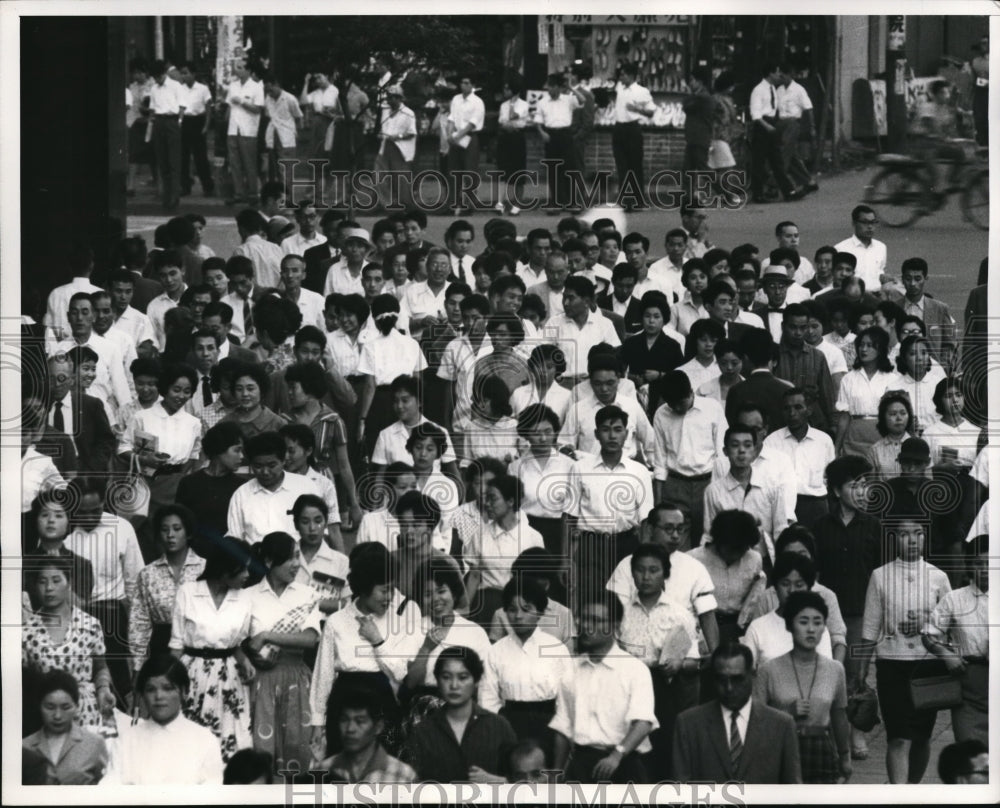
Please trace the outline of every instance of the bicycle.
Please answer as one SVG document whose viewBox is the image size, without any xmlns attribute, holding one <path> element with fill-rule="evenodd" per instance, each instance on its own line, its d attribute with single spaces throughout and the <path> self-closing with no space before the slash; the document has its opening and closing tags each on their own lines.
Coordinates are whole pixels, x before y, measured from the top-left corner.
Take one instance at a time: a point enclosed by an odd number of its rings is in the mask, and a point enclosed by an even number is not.
<svg viewBox="0 0 1000 808">
<path fill-rule="evenodd" d="M 947 144 L 962 148 L 964 156 L 955 175 L 948 180 L 949 184 L 940 192 L 933 189 L 935 175 L 927 161 L 917 156 L 898 154 L 882 154 L 877 160 L 880 170 L 865 189 L 864 202 L 878 207 L 879 217 L 885 225 L 896 228 L 907 227 L 922 216 L 930 215 L 944 205 L 949 195 L 960 193 L 959 203 L 965 220 L 978 229 L 987 230 L 989 226 L 989 185 L 988 148 L 980 147 L 972 139 L 952 139 Z M 941 174 L 946 174 L 957 161 L 938 159 L 937 163 L 941 168 Z"/>
</svg>

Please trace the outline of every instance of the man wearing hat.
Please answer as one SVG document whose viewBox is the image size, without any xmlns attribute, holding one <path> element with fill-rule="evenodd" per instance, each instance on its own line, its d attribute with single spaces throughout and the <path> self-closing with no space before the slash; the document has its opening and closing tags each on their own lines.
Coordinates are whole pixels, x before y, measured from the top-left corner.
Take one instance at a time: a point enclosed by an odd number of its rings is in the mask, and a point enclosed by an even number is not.
<svg viewBox="0 0 1000 808">
<path fill-rule="evenodd" d="M 346 227 L 341 231 L 343 247 L 340 260 L 329 267 L 324 286 L 324 297 L 333 294 L 358 294 L 364 296 L 364 290 L 361 277 L 364 264 L 369 253 L 373 248 L 368 231 L 359 227 Z"/>
<path fill-rule="evenodd" d="M 375 162 L 376 179 L 381 204 L 386 208 L 410 207 L 412 203 L 412 162 L 415 156 L 417 130 L 414 112 L 403 103 L 403 92 L 401 86 L 397 84 L 389 87 L 387 91 L 388 109 L 384 111 L 379 135 L 380 147 Z M 383 177 L 381 173 L 389 171 L 402 172 L 406 175 L 399 181 Z"/>
<path fill-rule="evenodd" d="M 461 77 L 459 82 L 460 92 L 451 99 L 449 115 L 453 129 L 449 137 L 448 167 L 452 175 L 452 187 L 453 207 L 455 215 L 460 215 L 461 211 L 460 200 L 457 193 L 458 187 L 455 173 L 461 171 L 479 171 L 479 140 L 478 135 L 483 129 L 485 117 L 485 103 L 474 93 L 471 77 Z"/>
<path fill-rule="evenodd" d="M 761 279 L 761 287 L 767 299 L 767 303 L 755 303 L 751 311 L 761 318 L 776 343 L 780 342 L 782 335 L 782 329 L 783 311 L 787 302 L 787 291 L 793 280 L 787 275 L 782 266 L 778 265 L 765 271 Z"/>
</svg>

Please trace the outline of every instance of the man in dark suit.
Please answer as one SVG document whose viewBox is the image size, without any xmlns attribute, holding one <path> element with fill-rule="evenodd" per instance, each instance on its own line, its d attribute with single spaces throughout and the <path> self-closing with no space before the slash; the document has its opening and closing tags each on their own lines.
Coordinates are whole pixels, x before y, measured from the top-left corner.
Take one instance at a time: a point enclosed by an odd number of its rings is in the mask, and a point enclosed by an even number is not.
<svg viewBox="0 0 1000 808">
<path fill-rule="evenodd" d="M 612 292 L 596 296 L 596 302 L 600 309 L 610 311 L 622 317 L 624 321 L 625 335 L 620 335 L 623 341 L 625 337 L 638 333 L 642 330 L 642 309 L 641 302 L 632 295 L 638 280 L 638 272 L 632 265 L 623 263 L 616 266 L 612 272 Z"/>
<path fill-rule="evenodd" d="M 681 782 L 699 781 L 720 783 L 730 781 L 765 784 L 798 784 L 802 782 L 798 742 L 794 720 L 786 713 L 751 698 L 753 683 L 752 654 L 746 646 L 731 641 L 717 647 L 710 658 L 717 698 L 705 704 L 685 710 L 677 718 L 674 738 L 672 779 Z"/>
<path fill-rule="evenodd" d="M 320 219 L 320 228 L 326 238 L 325 243 L 307 249 L 303 255 L 306 266 L 306 276 L 302 283 L 303 288 L 322 294 L 328 269 L 340 256 L 340 245 L 339 234 L 340 224 L 346 219 L 346 215 L 343 211 L 328 209 Z"/>
<path fill-rule="evenodd" d="M 734 385 L 730 390 L 726 400 L 726 412 L 727 420 L 731 420 L 733 415 L 742 404 L 749 401 L 757 403 L 765 414 L 769 426 L 772 431 L 785 426 L 783 399 L 784 392 L 792 386 L 787 382 L 778 378 L 771 372 L 772 364 L 776 359 L 776 349 L 770 334 L 764 329 L 750 328 L 749 332 L 742 337 L 740 344 L 743 355 L 745 380 Z"/>
<path fill-rule="evenodd" d="M 219 347 L 219 354 L 218 359 L 230 358 L 241 362 L 255 364 L 260 360 L 252 350 L 240 347 L 239 340 L 230 333 L 234 313 L 230 305 L 221 301 L 215 301 L 206 305 L 202 315 L 202 328 L 208 329 L 221 337 L 222 341 Z M 189 354 L 186 361 L 193 366 L 197 364 L 193 354 Z"/>
<path fill-rule="evenodd" d="M 745 334 L 753 330 L 753 326 L 734 322 L 732 319 L 736 310 L 737 300 L 737 295 L 731 284 L 723 280 L 716 279 L 710 282 L 702 295 L 702 303 L 711 319 L 722 325 L 727 338 L 739 343 Z"/>
<path fill-rule="evenodd" d="M 73 362 L 63 354 L 48 358 L 49 397 L 45 422 L 54 430 L 73 439 L 78 458 L 78 469 L 82 472 L 106 472 L 116 447 L 116 439 L 101 401 L 82 392 Z"/>
</svg>

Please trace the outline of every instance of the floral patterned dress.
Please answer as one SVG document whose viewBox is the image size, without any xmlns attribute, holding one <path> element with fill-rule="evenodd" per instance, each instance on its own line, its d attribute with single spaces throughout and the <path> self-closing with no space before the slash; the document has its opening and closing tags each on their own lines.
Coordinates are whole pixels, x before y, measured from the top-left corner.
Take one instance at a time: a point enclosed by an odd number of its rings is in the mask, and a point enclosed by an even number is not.
<svg viewBox="0 0 1000 808">
<path fill-rule="evenodd" d="M 100 727 L 102 720 L 96 698 L 96 690 L 93 680 L 94 658 L 103 656 L 106 651 L 103 631 L 99 622 L 94 617 L 73 606 L 69 627 L 61 644 L 55 643 L 40 615 L 32 612 L 26 618 L 22 638 L 22 664 L 26 670 L 46 673 L 56 669 L 67 671 L 77 680 L 80 692 L 80 701 L 76 722 L 83 727 Z"/>
<path fill-rule="evenodd" d="M 206 581 L 192 581 L 178 587 L 172 622 L 170 649 L 179 655 L 188 672 L 191 683 L 183 708 L 187 718 L 208 728 L 219 738 L 223 761 L 227 762 L 238 750 L 252 747 L 251 716 L 247 686 L 241 676 L 235 656 L 231 653 L 220 655 L 229 650 L 236 649 L 250 633 L 251 603 L 245 590 L 229 590 L 217 609 Z M 189 653 L 187 649 L 221 653 L 211 658 Z"/>
</svg>

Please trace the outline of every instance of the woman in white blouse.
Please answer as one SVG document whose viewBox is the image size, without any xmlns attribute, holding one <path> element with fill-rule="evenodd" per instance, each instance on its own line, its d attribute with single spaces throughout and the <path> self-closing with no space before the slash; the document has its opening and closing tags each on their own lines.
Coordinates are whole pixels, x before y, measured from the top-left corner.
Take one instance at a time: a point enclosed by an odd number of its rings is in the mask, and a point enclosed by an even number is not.
<svg viewBox="0 0 1000 808">
<path fill-rule="evenodd" d="M 929 655 L 921 640 L 921 633 L 937 604 L 951 589 L 947 574 L 923 559 L 926 538 L 924 525 L 905 515 L 893 519 L 890 511 L 891 529 L 894 534 L 897 558 L 873 571 L 867 590 L 862 628 L 863 644 L 858 681 L 866 681 L 873 648 L 876 659 L 876 681 L 879 704 L 888 739 L 886 757 L 889 783 L 919 783 L 926 769 L 930 755 L 930 741 L 937 715 L 936 711 L 914 709 L 909 685 L 919 663 Z"/>
<path fill-rule="evenodd" d="M 254 749 L 270 753 L 277 773 L 287 769 L 306 770 L 311 760 L 309 724 L 310 714 L 309 700 L 310 672 L 303 659 L 303 651 L 317 647 L 322 615 L 318 608 L 319 596 L 311 586 L 297 582 L 301 556 L 296 541 L 287 533 L 275 532 L 267 535 L 253 549 L 256 557 L 267 572 L 260 582 L 246 591 L 251 605 L 250 639 L 245 642 L 245 651 L 258 671 L 251 688 Z"/>
<path fill-rule="evenodd" d="M 489 521 L 485 522 L 479 532 L 465 548 L 463 557 L 470 569 L 466 581 L 470 606 L 470 617 L 489 632 L 493 616 L 502 603 L 502 591 L 510 579 L 513 562 L 523 550 L 532 547 L 545 547 L 541 535 L 529 525 L 526 516 L 520 509 L 524 494 L 524 486 L 518 478 L 506 475 L 492 480 L 486 491 L 485 514 Z"/>
<path fill-rule="evenodd" d="M 866 455 L 869 449 L 881 436 L 877 428 L 878 403 L 897 377 L 888 358 L 889 336 L 879 327 L 871 327 L 859 333 L 854 344 L 856 355 L 854 368 L 842 378 L 836 404 L 838 416 L 836 435 L 836 447 L 838 456 L 842 454 Z"/>
<path fill-rule="evenodd" d="M 552 737 L 548 725 L 555 712 L 555 701 L 560 683 L 572 681 L 574 670 L 572 655 L 566 646 L 550 634 L 537 627 L 548 606 L 548 598 L 544 589 L 533 578 L 519 576 L 509 580 L 502 590 L 503 609 L 512 630 L 489 649 L 484 658 L 484 674 L 479 689 L 479 703 L 482 708 L 503 715 L 514 729 L 519 739 L 535 738 L 551 753 Z"/>
<path fill-rule="evenodd" d="M 981 431 L 980 427 L 964 419 L 964 406 L 965 402 L 962 381 L 956 377 L 942 378 L 935 387 L 933 401 L 940 419 L 925 428 L 923 438 L 930 446 L 932 463 L 948 463 L 970 469 L 975 460 Z"/>
<path fill-rule="evenodd" d="M 511 393 L 510 402 L 514 415 L 518 416 L 528 407 L 534 404 L 543 403 L 555 413 L 561 424 L 565 421 L 572 397 L 571 391 L 556 383 L 556 378 L 566 371 L 566 361 L 558 347 L 548 343 L 533 347 L 527 363 L 530 378 L 529 382 L 514 389 Z"/>
<path fill-rule="evenodd" d="M 136 691 L 141 697 L 149 717 L 124 730 L 117 742 L 117 753 L 111 756 L 111 765 L 100 785 L 221 785 L 223 781 L 223 762 L 217 739 L 211 731 L 182 715 L 182 704 L 189 696 L 191 682 L 184 664 L 171 655 L 158 655 L 147 660 L 138 673 Z"/>
<path fill-rule="evenodd" d="M 184 363 L 165 367 L 158 378 L 158 387 L 162 399 L 147 409 L 136 410 L 119 443 L 118 455 L 128 465 L 135 464 L 145 478 L 150 491 L 149 513 L 154 513 L 159 507 L 174 503 L 178 485 L 182 477 L 191 471 L 200 454 L 201 422 L 197 417 L 185 411 L 184 407 L 197 387 L 198 377 L 196 370 Z"/>
<path fill-rule="evenodd" d="M 213 544 L 203 574 L 195 581 L 183 584 L 177 589 L 169 647 L 184 663 L 192 683 L 184 703 L 185 713 L 191 720 L 209 728 L 218 738 L 224 761 L 228 761 L 236 751 L 252 745 L 250 706 L 247 685 L 254 677 L 254 668 L 239 645 L 249 636 L 251 621 L 251 602 L 243 588 L 248 579 L 252 555 L 247 542 L 224 536 Z"/>
<path fill-rule="evenodd" d="M 382 294 L 372 302 L 371 316 L 379 334 L 363 344 L 357 373 L 366 377 L 358 405 L 359 418 L 358 443 L 364 445 L 368 456 L 372 453 L 375 442 L 383 429 L 391 424 L 394 418 L 391 383 L 399 375 L 418 376 L 428 365 L 417 341 L 405 335 L 396 329 L 400 313 L 400 302 L 391 295 Z"/>
<path fill-rule="evenodd" d="M 328 350 L 335 368 L 345 377 L 355 391 L 356 396 L 360 399 L 362 388 L 363 377 L 358 371 L 362 348 L 366 338 L 362 332 L 370 316 L 370 306 L 360 294 L 334 295 L 334 311 L 339 327 L 327 335 Z"/>
<path fill-rule="evenodd" d="M 354 685 L 367 685 L 382 695 L 387 730 L 382 739 L 393 734 L 397 710 L 396 694 L 406 675 L 410 660 L 415 657 L 422 639 L 419 629 L 421 617 L 420 609 L 412 600 L 400 598 L 395 588 L 395 575 L 388 551 L 379 543 L 369 542 L 353 548 L 347 582 L 355 600 L 327 618 L 324 624 L 310 691 L 313 754 L 320 760 L 341 750 L 337 720 L 339 706 Z"/>
<path fill-rule="evenodd" d="M 928 340 L 923 337 L 907 337 L 902 341 L 897 362 L 898 376 L 892 388 L 902 390 L 908 394 L 913 407 L 915 421 L 913 434 L 918 437 L 922 436 L 923 430 L 940 418 L 934 403 L 934 390 L 941 376 L 931 370 L 931 349 Z"/>
<path fill-rule="evenodd" d="M 470 647 L 484 659 L 491 646 L 489 638 L 482 628 L 456 612 L 456 608 L 466 606 L 465 589 L 458 564 L 450 555 L 438 555 L 424 562 L 416 571 L 414 578 L 414 599 L 421 607 L 423 615 L 421 630 L 424 634 L 423 642 L 414 658 L 409 665 L 405 681 L 407 701 L 412 711 L 423 713 L 431 704 L 438 706 L 442 705 L 433 671 L 437 659 L 445 648 L 455 646 Z"/>
<path fill-rule="evenodd" d="M 729 391 L 732 387 L 745 380 L 740 373 L 742 366 L 742 358 L 739 346 L 734 340 L 722 339 L 717 342 L 714 349 L 716 364 L 720 374 L 697 388 L 698 395 L 712 398 L 724 405 Z"/>
</svg>

